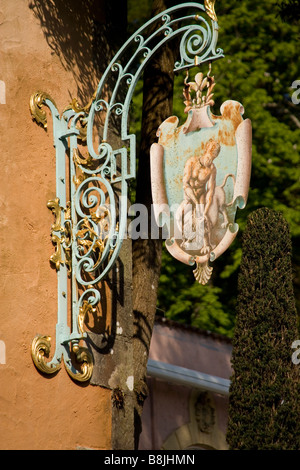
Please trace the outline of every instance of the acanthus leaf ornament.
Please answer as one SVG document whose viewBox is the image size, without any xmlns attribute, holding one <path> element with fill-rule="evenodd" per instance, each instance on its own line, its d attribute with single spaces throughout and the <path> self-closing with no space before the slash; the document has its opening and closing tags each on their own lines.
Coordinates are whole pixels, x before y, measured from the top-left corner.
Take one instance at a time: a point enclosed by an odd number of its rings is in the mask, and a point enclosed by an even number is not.
<svg viewBox="0 0 300 470">
<path fill-rule="evenodd" d="M 215 0 L 205 0 L 204 3 L 204 5 L 208 15 L 209 15 L 212 20 L 217 21 L 217 17 L 215 11 L 214 4 L 215 6 Z"/>
<path fill-rule="evenodd" d="M 38 124 L 43 126 L 46 130 L 47 128 L 47 118 L 46 113 L 43 109 L 45 103 L 47 99 L 47 101 L 52 103 L 55 108 L 57 106 L 51 96 L 47 93 L 40 91 L 38 91 L 32 95 L 30 99 L 30 109 L 32 116 L 32 117 Z"/>
<path fill-rule="evenodd" d="M 86 317 L 87 316 L 89 312 L 94 313 L 96 312 L 96 309 L 86 300 L 84 300 L 82 305 L 79 309 L 78 322 L 78 326 L 79 330 L 83 335 L 84 333 L 84 324 Z"/>
<path fill-rule="evenodd" d="M 72 342 L 72 349 L 71 353 L 75 355 L 76 364 L 80 369 L 76 369 L 73 367 L 67 365 L 66 369 L 68 374 L 73 380 L 81 382 L 85 382 L 91 379 L 93 368 L 93 358 L 88 348 L 81 346 L 76 342 Z"/>
<path fill-rule="evenodd" d="M 46 360 L 49 356 L 51 347 L 51 337 L 41 335 L 37 335 L 34 339 L 32 343 L 31 353 L 34 363 L 39 370 L 44 373 L 52 375 L 59 371 L 61 367 L 61 363 L 59 362 L 54 363 Z"/>
<path fill-rule="evenodd" d="M 61 208 L 59 198 L 57 198 L 48 201 L 47 206 L 53 213 L 55 217 L 55 221 L 51 227 L 51 237 L 52 241 L 55 246 L 55 253 L 51 255 L 50 262 L 54 264 L 56 270 L 59 270 L 62 263 L 64 263 L 68 266 L 69 272 L 71 269 L 70 244 L 72 235 L 70 225 L 70 202 L 67 203 L 65 208 Z M 64 213 L 64 228 L 62 225 L 62 213 Z M 61 248 L 64 247 L 64 250 Z"/>
<path fill-rule="evenodd" d="M 50 200 L 48 201 L 47 206 L 53 213 L 55 217 L 55 221 L 51 228 L 52 231 L 60 231 L 61 229 L 61 211 L 59 202 L 59 198 L 54 198 L 56 199 Z"/>
</svg>

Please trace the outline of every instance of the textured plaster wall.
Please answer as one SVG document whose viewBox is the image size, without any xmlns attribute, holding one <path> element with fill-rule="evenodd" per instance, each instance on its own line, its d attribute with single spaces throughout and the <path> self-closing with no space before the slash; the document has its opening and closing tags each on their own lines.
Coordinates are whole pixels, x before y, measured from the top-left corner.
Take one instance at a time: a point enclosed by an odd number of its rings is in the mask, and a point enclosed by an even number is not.
<svg viewBox="0 0 300 470">
<path fill-rule="evenodd" d="M 214 404 L 216 420 L 214 429 L 207 435 L 199 433 L 195 427 L 195 410 L 192 404 L 193 395 L 202 391 L 190 387 L 173 384 L 150 376 L 148 382 L 150 392 L 144 406 L 142 419 L 143 429 L 140 440 L 140 450 L 149 449 L 171 449 L 164 444 L 173 445 L 172 449 L 186 449 L 185 444 L 197 446 L 201 446 L 209 440 L 211 448 L 220 449 L 226 448 L 225 438 L 228 416 L 228 396 L 210 393 Z M 150 359 L 212 375 L 229 380 L 232 373 L 231 364 L 232 345 L 229 339 L 192 328 L 186 327 L 171 321 L 163 319 L 157 319 L 154 327 L 149 354 Z"/>
<path fill-rule="evenodd" d="M 57 308 L 56 271 L 50 267 L 49 258 L 54 251 L 50 237 L 50 228 L 53 221 L 53 215 L 46 206 L 48 200 L 55 197 L 55 155 L 53 145 L 51 118 L 46 132 L 32 121 L 29 109 L 29 100 L 32 93 L 38 90 L 46 91 L 53 97 L 59 110 L 63 110 L 73 97 L 86 95 L 86 101 L 91 95 L 96 79 L 93 72 L 88 35 L 82 39 L 82 44 L 74 46 L 85 51 L 85 74 L 90 70 L 89 80 L 85 75 L 86 86 L 80 88 L 80 64 L 64 54 L 64 47 L 71 48 L 73 39 L 70 19 L 56 18 L 60 25 L 66 24 L 66 43 L 61 42 L 57 50 L 49 33 L 55 32 L 55 21 L 49 30 L 40 6 L 49 2 L 14 0 L 2 0 L 0 7 L 0 156 L 1 163 L 0 198 L 0 273 L 1 285 L 0 308 L 0 338 L 1 344 L 0 377 L 0 449 L 75 449 L 79 447 L 109 449 L 111 445 L 111 391 L 97 386 L 81 386 L 71 380 L 64 368 L 54 377 L 46 378 L 35 369 L 30 354 L 31 342 L 37 333 L 51 335 L 54 346 Z M 84 7 L 81 2 L 72 2 L 82 16 Z"/>
</svg>

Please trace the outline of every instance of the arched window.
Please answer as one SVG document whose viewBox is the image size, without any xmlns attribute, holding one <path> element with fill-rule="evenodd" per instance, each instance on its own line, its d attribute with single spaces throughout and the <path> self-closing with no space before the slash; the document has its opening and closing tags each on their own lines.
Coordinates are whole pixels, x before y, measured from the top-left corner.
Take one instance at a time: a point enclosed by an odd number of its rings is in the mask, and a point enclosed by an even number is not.
<svg viewBox="0 0 300 470">
<path fill-rule="evenodd" d="M 195 390 L 191 394 L 189 406 L 190 410 L 190 422 L 178 428 L 167 438 L 162 447 L 163 450 L 227 450 L 228 447 L 224 433 L 220 430 L 218 425 L 216 409 L 213 396 L 210 392 Z"/>
</svg>

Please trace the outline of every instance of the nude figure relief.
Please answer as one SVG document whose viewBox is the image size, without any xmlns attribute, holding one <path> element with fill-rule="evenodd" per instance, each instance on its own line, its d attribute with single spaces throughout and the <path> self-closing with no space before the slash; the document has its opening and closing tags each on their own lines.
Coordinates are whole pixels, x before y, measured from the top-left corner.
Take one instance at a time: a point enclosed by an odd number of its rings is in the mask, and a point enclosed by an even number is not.
<svg viewBox="0 0 300 470">
<path fill-rule="evenodd" d="M 226 204 L 225 193 L 223 189 L 229 177 L 235 180 L 234 174 L 227 174 L 221 186 L 216 186 L 216 178 L 217 170 L 214 164 L 214 160 L 219 156 L 221 145 L 211 138 L 206 144 L 203 155 L 195 155 L 189 158 L 184 167 L 183 181 L 184 199 L 180 205 L 176 215 L 176 219 L 177 225 L 182 234 L 182 241 L 180 245 L 183 248 L 190 251 L 200 250 L 201 254 L 210 253 L 216 245 L 213 234 L 215 228 L 219 228 L 226 229 L 229 223 L 227 212 L 227 207 L 230 203 Z M 221 223 L 219 217 L 222 216 Z"/>
</svg>

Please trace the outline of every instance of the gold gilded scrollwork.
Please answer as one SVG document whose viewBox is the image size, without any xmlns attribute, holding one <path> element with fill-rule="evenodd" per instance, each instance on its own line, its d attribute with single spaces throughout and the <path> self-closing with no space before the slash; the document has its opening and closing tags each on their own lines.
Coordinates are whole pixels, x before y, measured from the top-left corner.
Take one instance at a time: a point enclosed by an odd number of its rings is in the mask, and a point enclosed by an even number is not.
<svg viewBox="0 0 300 470">
<path fill-rule="evenodd" d="M 92 157 L 89 154 L 86 158 L 79 155 L 78 149 L 74 149 L 73 154 L 73 160 L 76 170 L 76 176 L 73 177 L 73 182 L 77 188 L 88 176 L 88 175 L 84 173 L 80 167 L 81 165 L 89 167 L 92 165 L 93 161 Z"/>
<path fill-rule="evenodd" d="M 51 255 L 50 262 L 54 264 L 56 268 L 56 270 L 60 270 L 60 265 L 64 263 L 68 266 L 68 271 L 71 272 L 71 246 L 70 248 L 72 234 L 71 232 L 70 217 L 71 219 L 70 208 L 70 202 L 67 203 L 66 208 L 62 209 L 59 204 L 59 198 L 57 198 L 48 201 L 47 206 L 53 213 L 55 217 L 55 221 L 51 228 L 51 237 L 52 241 L 55 245 L 55 253 Z M 61 211 L 64 210 L 66 222 L 64 227 L 61 226 Z M 62 252 L 62 246 L 63 244 L 65 256 L 65 260 L 63 259 Z M 55 232 L 59 232 L 59 234 L 53 233 Z"/>
<path fill-rule="evenodd" d="M 66 208 L 64 209 L 65 215 L 65 220 L 71 220 L 71 204 L 69 200 L 66 205 Z"/>
<path fill-rule="evenodd" d="M 73 177 L 73 182 L 76 188 L 87 178 L 87 175 L 83 173 L 83 171 L 79 168 L 76 173 L 76 176 Z"/>
<path fill-rule="evenodd" d="M 52 231 L 61 231 L 61 211 L 59 198 L 54 198 L 56 199 L 50 200 L 48 201 L 47 206 L 53 213 L 55 217 L 55 221 L 51 228 Z"/>
<path fill-rule="evenodd" d="M 61 367 L 61 363 L 57 363 L 56 365 L 52 364 L 50 365 L 46 362 L 45 358 L 49 356 L 50 351 L 51 347 L 51 337 L 47 336 L 37 335 L 34 339 L 32 343 L 31 353 L 33 361 L 36 367 L 42 372 L 48 374 L 53 374 L 58 371 Z"/>
<path fill-rule="evenodd" d="M 69 109 L 73 109 L 76 113 L 83 112 L 88 112 L 93 102 L 96 97 L 96 91 L 95 91 L 90 100 L 86 106 L 80 106 L 78 102 L 77 98 L 73 98 L 70 104 L 66 107 L 64 111 L 68 110 Z"/>
<path fill-rule="evenodd" d="M 71 272 L 72 261 L 71 252 L 71 239 L 72 237 L 70 220 L 71 218 L 71 213 L 70 202 L 68 202 L 66 208 L 62 209 L 59 203 L 59 198 L 55 198 L 48 201 L 47 206 L 53 213 L 55 217 L 55 220 L 51 227 L 51 239 L 55 246 L 55 253 L 50 256 L 50 262 L 54 264 L 57 271 L 59 270 L 61 264 L 65 263 L 68 267 L 68 271 Z M 61 227 L 61 211 L 63 210 L 65 214 L 65 227 Z M 64 245 L 65 260 L 63 259 L 62 252 L 62 245 Z M 59 232 L 59 234 L 53 233 L 55 232 Z"/>
<path fill-rule="evenodd" d="M 61 369 L 61 362 L 54 364 L 50 364 L 44 359 L 49 356 L 51 345 L 51 338 L 48 336 L 37 335 L 32 342 L 31 355 L 34 363 L 38 370 L 46 374 L 51 375 L 57 372 Z M 79 343 L 72 344 L 72 350 L 75 355 L 76 361 L 80 366 L 80 371 L 72 372 L 69 367 L 65 367 L 68 373 L 74 380 L 81 382 L 87 381 L 91 378 L 93 370 L 93 359 L 91 354 L 87 348 L 79 346 Z"/>
<path fill-rule="evenodd" d="M 65 256 L 66 258 L 65 263 L 68 269 L 68 273 L 70 276 L 72 269 L 72 262 L 71 249 L 69 248 L 65 248 Z"/>
<path fill-rule="evenodd" d="M 57 271 L 58 270 L 60 269 L 60 264 L 64 263 L 63 262 L 62 257 L 62 250 L 61 246 L 64 240 L 58 236 L 54 234 L 52 234 L 52 242 L 56 245 L 55 249 L 55 253 L 50 256 L 50 262 L 52 262 L 55 266 Z"/>
<path fill-rule="evenodd" d="M 71 213 L 71 205 L 70 201 L 66 203 L 66 208 L 64 208 L 65 216 L 65 226 L 63 230 L 64 236 L 64 244 L 65 262 L 68 268 L 68 273 L 71 274 L 72 266 L 71 244 L 72 242 L 72 234 Z"/>
<path fill-rule="evenodd" d="M 63 112 L 70 110 L 72 110 L 76 112 L 77 113 L 83 113 L 87 114 L 96 96 L 96 92 L 95 91 L 92 97 L 86 106 L 80 106 L 78 102 L 77 98 L 73 98 L 70 104 L 65 108 Z M 86 120 L 84 117 L 80 117 L 79 121 L 80 125 L 80 127 L 76 126 L 79 131 L 80 135 L 79 134 L 80 139 L 84 142 L 86 139 L 87 132 L 86 127 Z"/>
<path fill-rule="evenodd" d="M 91 378 L 93 370 L 93 358 L 90 352 L 87 348 L 79 346 L 78 342 L 77 343 L 72 344 L 72 350 L 75 355 L 77 363 L 80 364 L 80 371 L 75 372 L 75 373 L 71 371 L 68 367 L 66 369 L 71 378 L 77 381 L 82 382 L 86 382 Z"/>
<path fill-rule="evenodd" d="M 80 165 L 87 166 L 91 166 L 93 162 L 93 158 L 89 155 L 86 157 L 81 157 L 79 154 L 78 149 L 74 149 L 73 154 L 73 160 L 76 166 Z"/>
<path fill-rule="evenodd" d="M 84 334 L 84 322 L 86 317 L 89 312 L 94 313 L 96 312 L 96 310 L 89 302 L 85 300 L 79 310 L 78 319 L 78 328 L 81 334 Z"/>
<path fill-rule="evenodd" d="M 47 99 L 52 102 L 52 103 L 56 108 L 56 105 L 54 101 L 48 93 L 38 91 L 31 95 L 30 100 L 30 109 L 32 116 L 32 117 L 37 123 L 41 125 L 46 129 L 47 129 L 47 120 L 46 113 L 42 108 L 45 103 L 46 99 Z"/>
<path fill-rule="evenodd" d="M 108 239 L 108 235 L 102 238 L 101 235 L 99 236 L 89 223 L 88 218 L 84 218 L 81 224 L 81 228 L 76 234 L 78 245 L 80 245 L 88 250 L 92 249 L 95 254 L 98 250 L 98 259 L 93 268 L 96 269 L 100 263 L 102 254 L 105 248 Z M 93 219 L 98 221 L 101 219 L 94 215 L 93 214 Z M 99 226 L 101 230 L 101 225 L 99 222 Z M 107 209 L 107 215 L 109 212 Z"/>
<path fill-rule="evenodd" d="M 205 8 L 208 15 L 212 20 L 217 21 L 217 17 L 215 11 L 214 4 L 215 6 L 215 0 L 205 0 L 204 3 Z"/>
</svg>

